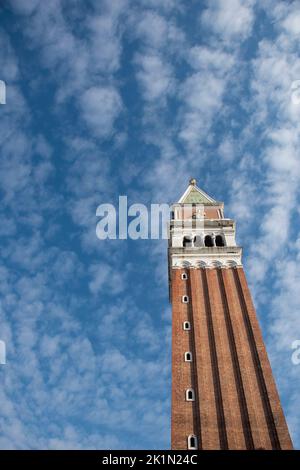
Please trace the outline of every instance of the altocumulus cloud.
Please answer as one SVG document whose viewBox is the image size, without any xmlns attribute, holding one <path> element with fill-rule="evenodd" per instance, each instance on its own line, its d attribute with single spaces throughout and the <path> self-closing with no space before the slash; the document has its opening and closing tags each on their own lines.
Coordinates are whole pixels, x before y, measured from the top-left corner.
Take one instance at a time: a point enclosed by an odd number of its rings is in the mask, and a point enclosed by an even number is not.
<svg viewBox="0 0 300 470">
<path fill-rule="evenodd" d="M 83 117 L 96 136 L 101 137 L 109 137 L 112 133 L 115 119 L 119 116 L 122 108 L 122 102 L 118 91 L 112 87 L 92 87 L 85 91 L 81 97 L 80 102 Z"/>
</svg>

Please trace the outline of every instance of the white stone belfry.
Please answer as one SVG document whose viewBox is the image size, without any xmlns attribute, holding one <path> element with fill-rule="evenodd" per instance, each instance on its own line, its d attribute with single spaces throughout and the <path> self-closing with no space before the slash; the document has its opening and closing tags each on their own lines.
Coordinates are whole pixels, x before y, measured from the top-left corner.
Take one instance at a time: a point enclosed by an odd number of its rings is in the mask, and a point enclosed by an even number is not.
<svg viewBox="0 0 300 470">
<path fill-rule="evenodd" d="M 235 223 L 232 219 L 224 218 L 224 204 L 213 199 L 201 189 L 197 187 L 195 179 L 191 179 L 185 192 L 176 204 L 173 204 L 171 213 L 169 247 L 169 268 L 193 268 L 206 267 L 208 268 L 219 267 L 225 268 L 242 266 L 242 248 L 236 245 L 235 236 Z"/>
</svg>

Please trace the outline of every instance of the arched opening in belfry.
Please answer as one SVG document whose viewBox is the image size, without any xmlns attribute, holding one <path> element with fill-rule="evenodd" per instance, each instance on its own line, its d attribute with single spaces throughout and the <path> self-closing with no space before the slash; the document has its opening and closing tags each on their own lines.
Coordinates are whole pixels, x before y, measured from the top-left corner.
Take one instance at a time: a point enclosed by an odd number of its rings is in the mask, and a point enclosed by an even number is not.
<svg viewBox="0 0 300 470">
<path fill-rule="evenodd" d="M 217 235 L 215 238 L 215 242 L 216 246 L 222 247 L 225 246 L 224 239 L 222 235 Z"/>
<path fill-rule="evenodd" d="M 205 246 L 208 247 L 212 247 L 214 246 L 213 239 L 211 235 L 206 235 L 204 241 Z"/>
<path fill-rule="evenodd" d="M 184 236 L 183 241 L 183 247 L 192 247 L 193 245 L 193 241 L 191 236 Z"/>
</svg>

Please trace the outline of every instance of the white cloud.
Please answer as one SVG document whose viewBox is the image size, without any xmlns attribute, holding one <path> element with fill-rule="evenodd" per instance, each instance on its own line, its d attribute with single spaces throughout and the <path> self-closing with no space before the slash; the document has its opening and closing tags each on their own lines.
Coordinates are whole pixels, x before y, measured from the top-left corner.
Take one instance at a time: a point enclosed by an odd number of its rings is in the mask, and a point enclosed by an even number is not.
<svg viewBox="0 0 300 470">
<path fill-rule="evenodd" d="M 139 39 L 141 48 L 153 53 L 157 52 L 164 53 L 168 56 L 172 53 L 176 53 L 181 57 L 186 39 L 184 31 L 178 27 L 173 16 L 170 15 L 164 16 L 153 10 L 144 11 L 144 10 L 136 12 L 133 10 L 129 18 L 129 25 L 132 25 L 133 31 L 129 31 L 134 37 Z"/>
<path fill-rule="evenodd" d="M 138 54 L 135 59 L 135 63 L 138 65 L 137 78 L 141 85 L 144 99 L 148 101 L 163 100 L 171 93 L 174 87 L 174 81 L 171 68 L 162 58 L 157 55 L 144 55 Z"/>
<path fill-rule="evenodd" d="M 196 70 L 201 70 L 205 73 L 208 70 L 212 71 L 217 76 L 223 77 L 228 70 L 234 65 L 234 57 L 230 54 L 221 49 L 207 47 L 205 46 L 194 46 L 189 50 L 189 54 L 187 58 L 191 66 Z"/>
<path fill-rule="evenodd" d="M 164 17 L 152 11 L 149 11 L 145 13 L 137 24 L 135 33 L 138 36 L 143 38 L 148 47 L 152 48 L 157 48 L 162 46 L 165 42 L 167 40 L 168 24 Z"/>
<path fill-rule="evenodd" d="M 223 160 L 229 162 L 234 160 L 237 151 L 236 147 L 238 144 L 232 137 L 228 136 L 223 139 L 218 148 L 218 152 L 220 156 L 221 156 Z"/>
<path fill-rule="evenodd" d="M 90 266 L 89 271 L 90 275 L 92 279 L 89 284 L 90 291 L 94 294 L 98 294 L 101 292 L 107 295 L 114 295 L 118 294 L 124 290 L 125 286 L 125 277 L 123 273 L 118 268 L 114 270 L 112 267 L 105 263 L 102 262 L 98 264 Z"/>
<path fill-rule="evenodd" d="M 264 124 L 266 128 L 264 138 L 263 162 L 268 168 L 263 170 L 266 174 L 265 198 L 268 208 L 261 222 L 261 236 L 252 263 L 252 273 L 261 280 L 267 272 L 270 263 L 286 245 L 291 227 L 290 222 L 297 198 L 300 177 L 299 162 L 300 108 L 292 103 L 290 93 L 290 86 L 294 79 L 300 72 L 300 61 L 294 52 L 294 35 L 288 35 L 283 27 L 285 20 L 289 15 L 289 8 L 286 4 L 285 12 L 280 8 L 280 19 L 276 25 L 279 33 L 275 41 L 262 40 L 259 47 L 259 54 L 253 62 L 254 73 L 252 87 L 255 93 L 252 97 L 255 107 L 253 118 L 253 124 L 257 129 Z"/>
<path fill-rule="evenodd" d="M 251 32 L 254 19 L 253 6 L 255 2 L 254 0 L 214 0 L 208 2 L 208 6 L 201 16 L 201 23 L 219 35 L 225 41 L 230 41 L 238 37 L 243 39 L 247 37 Z"/>
<path fill-rule="evenodd" d="M 222 99 L 226 84 L 225 80 L 218 78 L 213 74 L 203 72 L 191 75 L 184 83 L 181 88 L 181 95 L 183 100 L 184 106 L 182 113 L 182 121 L 179 136 L 187 145 L 187 149 L 193 152 L 191 156 L 196 154 L 199 149 L 199 145 L 203 139 L 206 139 L 213 121 L 217 114 L 217 112 L 222 106 Z"/>
<path fill-rule="evenodd" d="M 111 15 L 100 15 L 89 18 L 87 24 L 90 36 L 90 46 L 89 50 L 91 63 L 90 66 L 95 67 L 98 71 L 106 74 L 115 72 L 120 67 L 120 58 L 122 50 L 121 43 L 118 32 L 118 19 Z"/>
<path fill-rule="evenodd" d="M 288 15 L 284 20 L 282 24 L 284 28 L 288 34 L 300 35 L 300 15 L 299 11 L 296 10 Z"/>
<path fill-rule="evenodd" d="M 179 96 L 182 100 L 179 112 L 180 130 L 178 135 L 184 142 L 190 159 L 197 158 L 201 151 L 201 144 L 207 143 L 213 138 L 210 134 L 211 127 L 222 111 L 224 105 L 225 91 L 230 82 L 230 77 L 233 75 L 237 61 L 236 54 L 225 52 L 220 44 L 221 47 L 194 46 L 187 51 L 186 58 L 188 62 L 195 72 L 188 75 L 185 81 L 181 84 Z"/>
</svg>

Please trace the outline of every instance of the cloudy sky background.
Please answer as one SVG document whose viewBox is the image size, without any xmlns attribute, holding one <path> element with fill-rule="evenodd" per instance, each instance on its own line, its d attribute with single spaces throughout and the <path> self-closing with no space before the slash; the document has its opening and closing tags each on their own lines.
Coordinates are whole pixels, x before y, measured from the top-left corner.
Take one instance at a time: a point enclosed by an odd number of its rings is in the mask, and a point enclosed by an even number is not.
<svg viewBox="0 0 300 470">
<path fill-rule="evenodd" d="M 0 189 L 1 195 L 0 338 L 7 344 L 7 364 L 0 366 L 0 447 L 8 449 L 129 448 L 168 448 L 170 444 L 170 338 L 171 314 L 168 299 L 166 243 L 162 241 L 99 241 L 96 237 L 96 207 L 102 203 L 117 203 L 119 195 L 127 195 L 130 203 L 169 203 L 179 199 L 191 175 L 198 179 L 198 184 L 214 198 L 225 201 L 226 215 L 237 220 L 238 242 L 243 246 L 245 266 L 295 447 L 300 447 L 300 410 L 299 405 L 300 367 L 292 364 L 292 342 L 300 338 L 300 238 L 299 234 L 300 132 L 300 105 L 292 102 L 292 83 L 300 78 L 300 1 L 238 0 L 183 1 L 167 0 L 50 0 L 0 0 L 0 77 L 7 85 L 7 105 L 0 105 Z"/>
</svg>

